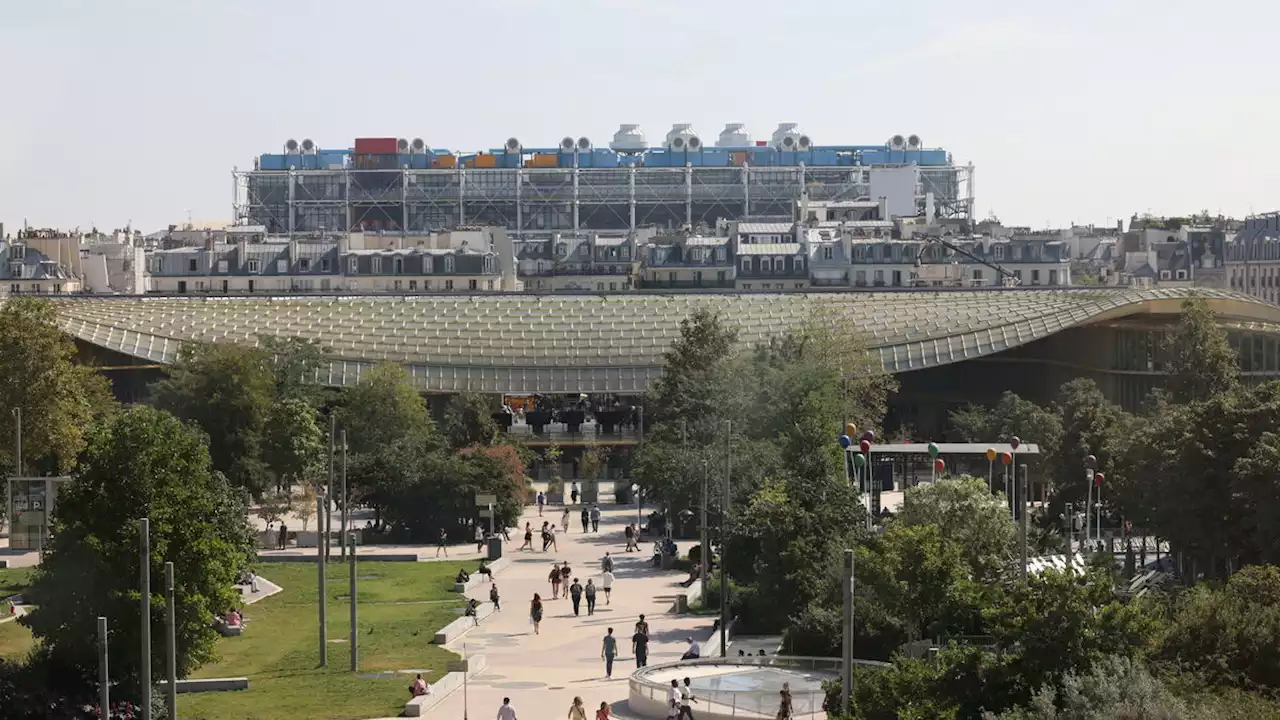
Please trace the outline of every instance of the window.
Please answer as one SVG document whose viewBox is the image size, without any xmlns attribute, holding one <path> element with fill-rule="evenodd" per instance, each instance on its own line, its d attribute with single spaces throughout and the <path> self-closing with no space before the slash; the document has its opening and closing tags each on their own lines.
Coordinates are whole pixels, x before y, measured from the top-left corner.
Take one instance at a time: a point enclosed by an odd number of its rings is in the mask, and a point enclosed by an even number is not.
<svg viewBox="0 0 1280 720">
<path fill-rule="evenodd" d="M 277 274 L 287 274 L 289 270 L 288 265 L 288 260 L 284 259 L 278 259 L 277 262 Z"/>
<path fill-rule="evenodd" d="M 484 270 L 485 274 L 491 274 L 495 272 L 495 257 L 491 255 L 486 255 L 483 260 Z"/>
<path fill-rule="evenodd" d="M 446 255 L 444 259 L 444 272 L 449 273 L 453 273 L 455 270 L 455 259 L 453 255 Z"/>
<path fill-rule="evenodd" d="M 494 280 L 491 279 L 486 281 L 487 282 L 486 289 L 490 291 L 494 290 Z"/>
<path fill-rule="evenodd" d="M 471 290 L 477 290 L 477 279 L 470 279 L 468 287 Z"/>
<path fill-rule="evenodd" d="M 1031 270 L 1031 283 L 1034 285 L 1038 285 L 1040 281 L 1040 270 L 1036 269 Z"/>
<path fill-rule="evenodd" d="M 609 289 L 610 291 L 614 291 L 617 289 L 616 286 L 617 285 L 616 282 L 610 282 L 609 285 Z M 493 282 L 491 281 L 490 281 L 491 283 Z"/>
<path fill-rule="evenodd" d="M 853 259 L 856 261 L 862 261 L 864 258 L 864 254 L 865 250 L 863 246 L 858 245 L 853 248 Z"/>
<path fill-rule="evenodd" d="M 748 284 L 743 284 L 742 288 L 745 290 L 750 290 L 751 288 L 751 284 L 747 283 Z"/>
<path fill-rule="evenodd" d="M 717 281 L 721 283 L 725 282 L 726 278 L 726 271 L 721 270 L 717 272 Z"/>
<path fill-rule="evenodd" d="M 17 283 L 12 283 L 10 287 L 10 292 L 13 294 L 20 294 L 20 285 Z"/>
<path fill-rule="evenodd" d="M 305 272 L 310 270 L 310 258 L 301 258 L 298 260 L 299 270 Z"/>
<path fill-rule="evenodd" d="M 62 293 L 62 285 L 55 283 L 53 286 L 53 293 Z M 203 286 L 203 282 L 200 283 L 200 285 Z M 199 288 L 203 290 L 203 287 Z"/>
<path fill-rule="evenodd" d="M 877 286 L 884 286 L 884 270 L 878 269 L 874 271 L 874 284 Z"/>
<path fill-rule="evenodd" d="M 741 266 L 742 272 L 747 273 L 751 272 L 751 261 L 749 257 L 743 257 L 741 260 Z"/>
<path fill-rule="evenodd" d="M 14 244 L 10 246 L 9 253 L 9 257 L 12 259 L 24 259 L 26 247 L 24 244 Z"/>
<path fill-rule="evenodd" d="M 11 276 L 17 278 L 21 278 L 23 274 L 22 271 L 23 267 L 22 263 L 10 263 L 9 270 Z M 158 272 L 160 263 L 156 262 L 156 268 Z M 158 262 L 162 258 L 156 258 Z"/>
<path fill-rule="evenodd" d="M 567 254 L 567 247 L 566 243 L 558 243 L 556 246 L 556 255 L 559 257 L 565 257 Z"/>
<path fill-rule="evenodd" d="M 979 269 L 972 269 L 972 279 L 976 282 L 973 284 L 979 285 L 984 284 L 984 275 L 983 270 Z"/>
<path fill-rule="evenodd" d="M 803 289 L 804 287 L 804 283 L 795 283 L 795 288 L 798 289 Z"/>
<path fill-rule="evenodd" d="M 157 255 L 153 261 L 154 265 L 153 272 L 159 273 L 163 272 L 164 265 L 163 260 L 164 260 L 163 256 Z M 15 272 L 15 276 L 20 276 L 21 272 L 21 264 L 15 264 L 18 268 L 17 272 Z"/>
<path fill-rule="evenodd" d="M 1160 270 L 1160 280 L 1168 280 L 1171 278 L 1171 274 L 1169 270 Z"/>
<path fill-rule="evenodd" d="M 1178 269 L 1176 273 L 1177 280 L 1187 280 L 1187 271 L 1182 269 Z"/>
<path fill-rule="evenodd" d="M 348 264 L 348 270 L 350 274 L 358 274 L 358 256 L 350 256 Z"/>
<path fill-rule="evenodd" d="M 1014 275 L 1017 280 L 1020 285 L 1023 278 L 1023 272 L 1020 268 L 1013 271 Z"/>
<path fill-rule="evenodd" d="M 256 259 L 251 259 L 247 261 L 247 268 L 248 272 L 252 273 L 256 273 L 260 272 L 260 261 Z"/>
<path fill-rule="evenodd" d="M 856 280 L 855 281 L 855 286 L 865 287 L 867 284 L 867 276 L 865 270 L 857 270 L 855 276 Z"/>
<path fill-rule="evenodd" d="M 445 285 L 444 289 L 449 291 L 453 290 L 453 280 L 450 279 L 445 281 Z"/>
<path fill-rule="evenodd" d="M 423 257 L 423 270 L 424 274 L 433 273 L 434 271 L 434 258 L 429 255 Z M 539 261 L 539 265 L 541 268 L 541 261 Z"/>
<path fill-rule="evenodd" d="M 833 260 L 833 248 L 830 246 L 823 246 L 823 260 Z"/>
<path fill-rule="evenodd" d="M 1058 285 L 1058 271 L 1053 269 L 1049 270 L 1049 285 Z"/>
<path fill-rule="evenodd" d="M 393 262 L 394 274 L 398 275 L 402 275 L 404 271 L 404 259 L 401 257 L 396 257 Z"/>
<path fill-rule="evenodd" d="M 1013 260 L 1018 261 L 1022 259 L 1022 246 L 1016 245 L 1012 247 L 1012 256 Z"/>
<path fill-rule="evenodd" d="M 326 256 L 321 258 L 320 265 L 320 270 L 323 272 L 329 272 L 331 264 L 330 258 Z"/>
<path fill-rule="evenodd" d="M 603 282 L 598 282 L 597 285 L 597 291 L 603 291 L 605 286 Z"/>
<path fill-rule="evenodd" d="M 1004 254 L 1005 246 L 998 244 L 993 247 L 993 254 L 995 260 L 999 261 L 1004 259 Z"/>
<path fill-rule="evenodd" d="M 431 288 L 431 283 L 429 279 L 425 279 L 421 282 L 423 282 L 423 290 L 428 292 Z"/>
<path fill-rule="evenodd" d="M 402 281 L 398 279 L 393 281 L 393 289 L 397 291 L 401 290 Z"/>
<path fill-rule="evenodd" d="M 417 280 L 408 280 L 408 287 L 411 292 L 417 290 Z"/>
<path fill-rule="evenodd" d="M 760 260 L 761 272 L 765 273 L 772 272 L 772 258 L 768 257 L 761 257 Z"/>
<path fill-rule="evenodd" d="M 715 260 L 718 263 L 724 262 L 726 259 L 726 249 L 723 247 L 717 247 L 714 252 Z"/>
<path fill-rule="evenodd" d="M 902 270 L 894 270 L 892 276 L 892 282 L 895 287 L 899 287 L 903 285 L 902 278 Z"/>
<path fill-rule="evenodd" d="M 206 283 L 203 281 L 196 281 L 196 289 L 199 291 L 206 291 Z"/>
<path fill-rule="evenodd" d="M 374 255 L 371 259 L 371 272 L 374 274 L 378 274 L 382 272 L 382 257 Z"/>
<path fill-rule="evenodd" d="M 217 264 L 217 271 L 220 273 L 228 273 L 228 260 L 219 260 Z"/>
<path fill-rule="evenodd" d="M 188 259 L 188 272 L 196 272 L 198 269 L 198 260 L 194 258 Z"/>
<path fill-rule="evenodd" d="M 677 277 L 678 277 L 676 272 L 669 272 L 668 276 L 669 278 L 669 282 L 674 285 L 677 281 Z"/>
</svg>

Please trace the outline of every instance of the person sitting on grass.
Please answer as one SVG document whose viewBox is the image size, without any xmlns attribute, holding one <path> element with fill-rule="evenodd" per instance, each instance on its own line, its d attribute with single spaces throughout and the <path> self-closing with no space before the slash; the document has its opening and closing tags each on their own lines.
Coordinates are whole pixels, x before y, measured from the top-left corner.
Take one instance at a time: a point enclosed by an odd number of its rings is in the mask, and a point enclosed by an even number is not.
<svg viewBox="0 0 1280 720">
<path fill-rule="evenodd" d="M 464 584 L 470 580 L 470 574 L 464 569 L 460 568 L 458 573 L 455 579 L 455 583 Z"/>
<path fill-rule="evenodd" d="M 424 680 L 421 674 L 417 674 L 416 678 L 409 688 L 409 691 L 412 697 L 418 697 L 428 695 L 431 693 L 431 689 L 427 682 Z"/>
<path fill-rule="evenodd" d="M 224 621 L 227 627 L 232 628 L 241 627 L 243 620 L 241 615 L 236 609 L 230 609 L 224 617 Z"/>
</svg>

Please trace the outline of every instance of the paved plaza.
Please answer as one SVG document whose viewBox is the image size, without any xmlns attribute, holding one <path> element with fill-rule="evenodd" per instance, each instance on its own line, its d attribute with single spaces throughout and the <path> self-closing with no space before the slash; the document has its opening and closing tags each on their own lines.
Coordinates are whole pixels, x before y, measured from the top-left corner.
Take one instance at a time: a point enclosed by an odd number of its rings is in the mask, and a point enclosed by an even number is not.
<svg viewBox="0 0 1280 720">
<path fill-rule="evenodd" d="M 518 532 L 513 529 L 503 551 L 511 564 L 496 576 L 503 608 L 448 648 L 460 654 L 484 654 L 488 668 L 470 681 L 467 692 L 468 716 L 484 718 L 493 716 L 505 696 L 511 698 L 520 718 L 558 718 L 565 715 L 574 696 L 581 696 L 592 715 L 602 700 L 616 705 L 628 699 L 628 677 L 635 667 L 630 640 L 638 616 L 644 613 L 651 627 L 650 665 L 677 660 L 686 648 L 685 637 L 707 637 L 714 618 L 670 613 L 686 573 L 656 569 L 650 565 L 652 542 L 642 542 L 642 552 L 624 553 L 623 527 L 636 519 L 634 505 L 627 509 L 606 509 L 598 533 L 583 534 L 576 513 L 571 519 L 569 534 L 558 534 L 558 550 L 517 551 L 523 541 L 523 522 L 533 522 L 536 548 L 541 549 L 537 531 L 543 520 L 560 521 L 560 508 L 549 508 L 541 519 L 535 507 L 526 510 Z M 589 577 L 600 585 L 601 559 L 607 550 L 615 556 L 615 580 L 611 604 L 606 605 L 601 591 L 595 615 L 588 618 L 584 599 L 579 617 L 574 617 L 570 599 L 550 599 L 551 589 L 547 579 L 552 563 L 568 561 L 575 577 L 584 585 Z M 612 680 L 605 680 L 604 662 L 600 659 L 601 640 L 609 626 L 614 628 L 620 651 Z M 434 717 L 463 718 L 464 694 L 458 690 L 429 712 Z M 544 597 L 544 617 L 539 635 L 534 636 L 528 606 L 535 591 Z M 490 585 L 481 583 L 468 594 L 487 603 Z"/>
</svg>

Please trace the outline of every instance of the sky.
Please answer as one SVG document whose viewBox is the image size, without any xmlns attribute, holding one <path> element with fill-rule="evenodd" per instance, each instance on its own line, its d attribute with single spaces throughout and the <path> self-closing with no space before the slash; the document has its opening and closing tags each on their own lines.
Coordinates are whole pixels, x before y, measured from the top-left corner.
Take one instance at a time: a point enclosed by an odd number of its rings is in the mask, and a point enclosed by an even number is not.
<svg viewBox="0 0 1280 720">
<path fill-rule="evenodd" d="M 312 138 L 322 147 L 349 147 L 355 136 L 421 137 L 432 147 L 471 151 L 496 147 L 513 134 L 527 146 L 550 146 L 566 135 L 588 135 L 603 147 L 620 123 L 640 123 L 654 142 L 675 122 L 690 122 L 711 142 L 727 122 L 745 122 L 756 138 L 767 138 L 779 122 L 796 122 L 819 144 L 871 144 L 913 133 L 976 168 L 977 215 L 1033 227 L 1112 223 L 1136 213 L 1182 214 L 1207 210 L 1234 216 L 1280 209 L 1280 52 L 1275 44 L 1280 4 L 1256 0 L 1072 0 L 1068 1 L 812 0 L 360 0 L 0 0 L 0 220 L 10 233 L 25 220 L 33 226 L 160 229 L 171 223 L 232 218 L 233 167 L 250 168 L 257 153 L 277 152 L 287 138 Z"/>
</svg>

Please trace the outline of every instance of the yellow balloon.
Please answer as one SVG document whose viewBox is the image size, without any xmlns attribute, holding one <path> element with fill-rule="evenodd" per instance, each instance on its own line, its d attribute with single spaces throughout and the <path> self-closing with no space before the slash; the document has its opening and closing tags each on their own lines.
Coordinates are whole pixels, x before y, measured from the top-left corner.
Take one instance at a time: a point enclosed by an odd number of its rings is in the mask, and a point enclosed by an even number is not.
<svg viewBox="0 0 1280 720">
<path fill-rule="evenodd" d="M 987 459 L 992 462 L 996 459 L 997 455 L 997 451 L 993 448 L 988 448 L 985 453 Z"/>
<path fill-rule="evenodd" d="M 857 427 L 855 423 L 850 422 L 845 424 L 845 434 L 852 438 L 856 436 L 857 431 Z"/>
</svg>

